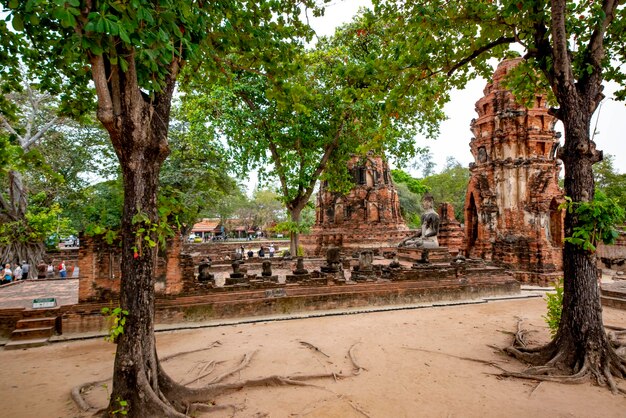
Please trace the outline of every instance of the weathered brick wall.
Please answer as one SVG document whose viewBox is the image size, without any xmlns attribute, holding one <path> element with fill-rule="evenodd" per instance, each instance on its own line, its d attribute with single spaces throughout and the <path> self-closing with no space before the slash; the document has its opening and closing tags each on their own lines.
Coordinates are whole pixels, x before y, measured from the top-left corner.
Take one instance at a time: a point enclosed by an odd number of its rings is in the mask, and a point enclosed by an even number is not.
<svg viewBox="0 0 626 418">
<path fill-rule="evenodd" d="M 465 233 L 460 223 L 456 220 L 453 206 L 449 203 L 442 203 L 439 208 L 440 224 L 440 228 L 438 236 L 438 242 L 441 247 L 447 247 L 448 251 L 453 255 L 458 254 L 463 249 L 464 245 Z"/>
<path fill-rule="evenodd" d="M 121 268 L 121 248 L 116 245 L 109 245 L 100 239 L 87 237 L 81 241 L 81 247 L 79 251 L 78 265 L 80 269 L 79 292 L 79 301 L 83 302 L 116 299 L 120 290 Z M 173 295 L 180 294 L 185 289 L 185 281 L 194 282 L 194 263 L 192 257 L 188 254 L 183 253 L 182 240 L 178 237 L 168 241 L 167 245 L 165 250 L 159 250 L 155 267 L 155 290 L 158 295 Z"/>
<path fill-rule="evenodd" d="M 518 272 L 517 277 L 521 280 L 543 283 L 562 267 L 563 213 L 557 207 L 563 200 L 563 192 L 557 184 L 560 165 L 555 156 L 559 136 L 554 130 L 556 119 L 548 114 L 545 96 L 537 95 L 533 107 L 528 109 L 516 103 L 512 94 L 503 87 L 502 81 L 508 71 L 522 59 L 514 59 L 502 62 L 494 74 L 493 79 L 484 90 L 485 96 L 476 103 L 477 118 L 472 121 L 471 128 L 474 135 L 469 146 L 476 161 L 469 166 L 471 175 L 466 197 L 465 210 L 466 255 L 479 257 L 498 262 Z"/>
</svg>

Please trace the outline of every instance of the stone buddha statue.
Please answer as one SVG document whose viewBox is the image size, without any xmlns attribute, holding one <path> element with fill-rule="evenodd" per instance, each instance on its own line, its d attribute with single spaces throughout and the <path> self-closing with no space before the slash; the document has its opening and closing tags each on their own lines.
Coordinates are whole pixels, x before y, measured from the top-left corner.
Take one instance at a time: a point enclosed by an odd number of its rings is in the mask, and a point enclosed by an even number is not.
<svg viewBox="0 0 626 418">
<path fill-rule="evenodd" d="M 399 247 L 428 248 L 438 248 L 439 246 L 437 236 L 439 231 L 440 221 L 440 217 L 433 209 L 434 200 L 432 196 L 428 193 L 423 196 L 422 205 L 424 212 L 421 216 L 421 230 L 414 235 L 406 239 L 399 244 Z"/>
</svg>

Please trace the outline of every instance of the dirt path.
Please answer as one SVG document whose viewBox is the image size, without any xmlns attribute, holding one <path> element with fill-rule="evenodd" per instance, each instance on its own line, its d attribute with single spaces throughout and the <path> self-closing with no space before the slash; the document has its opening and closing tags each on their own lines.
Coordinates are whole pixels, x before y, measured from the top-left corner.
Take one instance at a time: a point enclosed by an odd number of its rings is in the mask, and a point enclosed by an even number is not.
<svg viewBox="0 0 626 418">
<path fill-rule="evenodd" d="M 237 374 L 232 380 L 282 374 L 351 371 L 351 363 L 346 353 L 355 344 L 353 354 L 359 365 L 365 368 L 358 376 L 348 379 L 315 381 L 316 387 L 265 388 L 245 390 L 216 400 L 217 404 L 235 404 L 238 409 L 233 414 L 224 412 L 215 416 L 258 417 L 491 417 L 625 417 L 626 397 L 613 395 L 606 389 L 589 384 L 573 386 L 496 378 L 492 374 L 497 372 L 496 368 L 459 358 L 468 357 L 496 362 L 509 369 L 520 370 L 523 366 L 494 352 L 488 345 L 506 346 L 511 338 L 506 332 L 515 330 L 516 317 L 524 318 L 525 329 L 536 330 L 529 337 L 532 342 L 546 341 L 548 333 L 541 315 L 545 313 L 545 301 L 537 298 L 475 305 L 421 309 L 239 325 L 158 334 L 159 356 L 208 346 L 217 341 L 218 345 L 210 350 L 178 357 L 165 363 L 166 370 L 178 380 L 187 381 L 214 368 L 213 377 L 234 366 L 244 354 L 257 350 L 250 367 Z M 99 339 L 55 344 L 45 347 L 19 351 L 0 351 L 0 391 L 3 405 L 0 417 L 83 417 L 68 396 L 73 385 L 105 378 L 111 374 L 115 346 Z M 626 326 L 626 312 L 607 308 L 604 313 L 605 323 Z M 90 402 L 105 403 L 106 389 L 98 388 L 90 394 Z M 316 346 L 321 352 L 313 349 L 300 341 Z M 626 389 L 626 382 L 620 381 L 620 387 Z"/>
</svg>

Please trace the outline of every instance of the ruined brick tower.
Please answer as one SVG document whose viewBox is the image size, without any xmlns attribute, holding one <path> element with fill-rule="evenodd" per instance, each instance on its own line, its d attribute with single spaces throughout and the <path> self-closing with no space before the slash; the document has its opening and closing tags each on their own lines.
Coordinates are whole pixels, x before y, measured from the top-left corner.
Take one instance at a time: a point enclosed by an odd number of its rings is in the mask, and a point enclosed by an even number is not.
<svg viewBox="0 0 626 418">
<path fill-rule="evenodd" d="M 553 130 L 557 119 L 549 115 L 545 95 L 537 95 L 533 107 L 529 109 L 515 103 L 513 95 L 502 86 L 502 81 L 508 71 L 520 62 L 521 58 L 502 61 L 493 75 L 493 81 L 484 88 L 484 96 L 476 104 L 478 118 L 471 121 L 472 138 L 470 145 L 475 162 L 470 164 L 471 175 L 465 202 L 465 216 L 466 254 L 472 257 L 481 257 L 508 266 L 519 281 L 544 284 L 559 277 L 562 267 L 563 216 L 558 207 L 563 200 L 563 192 L 558 185 L 560 163 L 555 157 L 560 135 Z"/>
<path fill-rule="evenodd" d="M 333 246 L 339 247 L 348 252 L 363 249 L 374 249 L 396 245 L 411 233 L 401 217 L 398 194 L 393 183 L 388 165 L 383 157 L 369 155 L 365 157 L 353 157 L 348 163 L 348 168 L 354 177 L 355 187 L 346 195 L 330 191 L 325 181 L 321 183 L 316 206 L 316 222 L 310 234 L 301 237 L 301 242 L 308 254 L 323 255 L 328 247 Z"/>
</svg>

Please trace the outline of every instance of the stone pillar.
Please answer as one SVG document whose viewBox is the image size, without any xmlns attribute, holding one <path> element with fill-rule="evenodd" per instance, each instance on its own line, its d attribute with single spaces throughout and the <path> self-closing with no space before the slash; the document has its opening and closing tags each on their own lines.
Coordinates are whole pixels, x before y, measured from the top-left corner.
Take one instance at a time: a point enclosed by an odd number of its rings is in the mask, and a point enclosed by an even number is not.
<svg viewBox="0 0 626 418">
<path fill-rule="evenodd" d="M 464 231 L 460 223 L 456 220 L 453 206 L 449 203 L 443 202 L 439 208 L 440 224 L 438 238 L 440 246 L 447 247 L 451 255 L 455 256 L 462 250 L 465 237 Z"/>
</svg>

